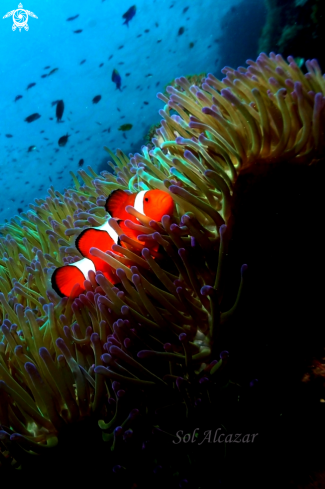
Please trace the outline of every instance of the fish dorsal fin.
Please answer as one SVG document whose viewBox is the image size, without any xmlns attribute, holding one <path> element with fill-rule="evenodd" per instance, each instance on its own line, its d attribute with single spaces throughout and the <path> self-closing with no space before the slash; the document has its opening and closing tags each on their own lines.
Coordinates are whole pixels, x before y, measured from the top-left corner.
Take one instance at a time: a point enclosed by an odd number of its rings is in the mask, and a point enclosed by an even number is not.
<svg viewBox="0 0 325 489">
<path fill-rule="evenodd" d="M 111 216 L 115 218 L 119 218 L 123 219 L 124 218 L 126 202 L 129 196 L 126 192 L 120 189 L 115 189 L 117 190 L 112 191 L 108 197 L 105 204 L 105 209 Z"/>
</svg>

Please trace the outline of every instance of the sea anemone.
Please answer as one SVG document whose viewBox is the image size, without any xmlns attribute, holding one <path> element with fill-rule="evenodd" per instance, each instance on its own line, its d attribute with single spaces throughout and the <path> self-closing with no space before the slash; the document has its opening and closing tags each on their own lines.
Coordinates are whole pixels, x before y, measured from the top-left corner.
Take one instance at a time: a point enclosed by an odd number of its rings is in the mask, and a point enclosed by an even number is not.
<svg viewBox="0 0 325 489">
<path fill-rule="evenodd" d="M 113 450 L 133 436 L 133 425 L 140 414 L 151 424 L 155 409 L 179 403 L 184 407 L 184 418 L 189 419 L 196 407 L 228 381 L 225 373 L 229 353 L 219 353 L 218 336 L 240 305 L 247 266 L 243 264 L 237 297 L 232 307 L 225 311 L 225 264 L 234 196 L 239 175 L 256 167 L 282 163 L 311 164 L 324 157 L 325 101 L 325 83 L 316 60 L 306 62 L 308 73 L 304 76 L 292 58 L 286 63 L 281 56 L 271 53 L 269 57 L 262 54 L 246 68 L 223 68 L 224 78 L 221 82 L 210 74 L 203 79 L 199 88 L 184 77 L 175 80 L 176 86 L 166 88 L 169 95 L 157 94 L 166 106 L 159 112 L 163 118 L 151 145 L 142 147 L 142 152 L 126 156 L 120 149 L 114 154 L 106 147 L 112 161 L 108 163 L 113 172 L 78 171 L 83 184 L 72 174 L 75 186 L 61 194 L 50 187 L 47 199 L 36 199 L 30 210 L 12 219 L 0 228 L 0 316 L 1 320 L 0 365 L 0 450 L 9 452 L 18 465 L 24 462 L 27 454 L 42 454 L 57 444 L 62 430 L 89 417 L 97 420 L 104 439 Z M 126 210 L 140 222 L 125 221 L 126 226 L 137 231 L 140 242 L 127 237 L 116 224 L 118 233 L 125 247 L 115 244 L 107 254 L 93 247 L 91 253 L 105 261 L 116 270 L 121 283 L 114 287 L 101 273 L 90 272 L 85 284 L 85 293 L 76 298 L 59 298 L 49 284 L 54 269 L 82 258 L 74 245 L 75 238 L 85 227 L 102 225 L 108 217 L 104 207 L 106 198 L 113 190 L 120 189 L 136 192 L 155 188 L 169 192 L 176 204 L 175 214 L 157 223 L 129 206 Z M 150 250 L 152 242 L 159 246 L 159 251 L 154 257 Z"/>
</svg>

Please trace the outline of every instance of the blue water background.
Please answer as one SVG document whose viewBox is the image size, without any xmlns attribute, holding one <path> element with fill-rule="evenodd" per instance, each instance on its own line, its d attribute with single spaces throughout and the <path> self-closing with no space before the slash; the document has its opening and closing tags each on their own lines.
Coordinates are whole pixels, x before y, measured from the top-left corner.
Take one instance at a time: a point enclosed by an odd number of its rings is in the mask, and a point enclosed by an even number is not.
<svg viewBox="0 0 325 489">
<path fill-rule="evenodd" d="M 83 2 L 77 1 L 29 0 L 23 3 L 23 8 L 34 12 L 38 19 L 28 17 L 29 31 L 12 31 L 13 18 L 1 18 L 8 12 L 18 8 L 18 0 L 5 0 L 1 2 L 0 23 L 1 74 L 0 91 L 0 223 L 27 209 L 29 204 L 36 198 L 44 198 L 50 185 L 61 191 L 73 184 L 69 171 L 77 172 L 79 159 L 84 159 L 84 170 L 90 164 L 97 172 L 105 169 L 108 156 L 103 147 L 108 146 L 114 151 L 119 147 L 127 154 L 140 151 L 149 127 L 160 120 L 158 112 L 164 104 L 156 98 L 156 93 L 163 90 L 166 84 L 176 77 L 196 73 L 211 72 L 219 76 L 223 64 L 242 65 L 248 57 L 256 57 L 257 41 L 264 22 L 265 9 L 263 0 L 226 0 L 143 0 L 136 2 L 136 15 L 126 27 L 121 16 L 134 4 L 128 0 Z M 65 109 L 62 123 L 56 123 L 54 100 L 64 99 Z M 111 79 L 113 69 L 117 69 L 122 76 L 122 92 L 118 91 Z M 71 135 L 65 147 L 58 147 L 58 139 L 67 133 Z M 29 125 L 24 119 L 35 112 L 42 116 Z M 124 133 L 117 129 L 123 124 L 133 124 L 132 130 Z M 55 68 L 59 69 L 47 78 L 40 77 Z M 92 101 L 96 95 L 103 97 L 96 105 Z M 28 147 L 36 145 L 36 150 L 28 153 Z M 78 18 L 72 21 L 65 20 L 78 14 Z M 37 83 L 31 89 L 25 90 L 30 83 Z M 17 95 L 24 97 L 14 103 Z M 185 31 L 179 35 L 181 26 Z M 81 28 L 82 33 L 73 33 Z"/>
</svg>

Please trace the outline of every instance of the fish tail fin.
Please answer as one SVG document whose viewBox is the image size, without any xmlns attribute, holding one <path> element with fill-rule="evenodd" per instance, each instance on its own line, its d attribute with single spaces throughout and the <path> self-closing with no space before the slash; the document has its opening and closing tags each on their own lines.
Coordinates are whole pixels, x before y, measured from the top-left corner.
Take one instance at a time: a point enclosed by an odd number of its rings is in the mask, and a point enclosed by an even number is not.
<svg viewBox="0 0 325 489">
<path fill-rule="evenodd" d="M 84 285 L 85 278 L 83 274 L 76 266 L 69 265 L 56 268 L 51 278 L 51 284 L 53 289 L 57 292 L 59 296 L 64 297 L 68 297 L 71 295 L 72 291 L 76 284 L 80 286 L 75 289 L 73 298 L 77 297 L 85 290 Z"/>
</svg>

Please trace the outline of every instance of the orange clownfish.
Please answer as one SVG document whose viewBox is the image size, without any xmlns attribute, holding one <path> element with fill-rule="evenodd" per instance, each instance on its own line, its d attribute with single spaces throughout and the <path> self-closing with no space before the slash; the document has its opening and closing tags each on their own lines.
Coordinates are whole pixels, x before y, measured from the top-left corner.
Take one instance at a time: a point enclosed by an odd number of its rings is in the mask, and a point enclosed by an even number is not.
<svg viewBox="0 0 325 489">
<path fill-rule="evenodd" d="M 94 247 L 104 252 L 111 250 L 113 244 L 120 244 L 120 240 L 117 233 L 110 225 L 107 220 L 102 226 L 84 229 L 78 236 L 76 240 L 75 245 L 79 252 L 86 258 L 92 261 L 97 271 L 101 271 L 106 278 L 113 284 L 119 282 L 114 269 L 111 266 L 101 259 L 90 254 L 90 249 Z"/>
<path fill-rule="evenodd" d="M 74 294 L 73 298 L 77 297 L 85 291 L 84 282 L 86 280 L 88 280 L 88 272 L 91 270 L 96 272 L 95 266 L 91 260 L 84 258 L 72 264 L 56 268 L 52 275 L 51 280 L 52 288 L 57 292 L 59 296 L 64 297 L 64 296 L 69 297 L 72 291 L 73 287 L 78 283 L 79 287 Z"/>
<path fill-rule="evenodd" d="M 92 269 L 95 273 L 100 270 L 106 278 L 114 285 L 120 281 L 117 276 L 114 269 L 103 260 L 90 254 L 90 249 L 93 247 L 105 252 L 112 249 L 112 244 L 121 244 L 118 235 L 114 229 L 107 222 L 101 226 L 93 228 L 88 228 L 82 231 L 76 240 L 75 246 L 84 258 L 72 264 L 60 267 L 55 270 L 51 279 L 53 289 L 61 296 L 70 296 L 70 295 L 75 284 L 80 285 L 75 294 L 74 298 L 78 296 L 85 291 L 84 281 L 88 279 L 88 271 Z"/>
<path fill-rule="evenodd" d="M 107 199 L 105 205 L 105 209 L 114 218 L 124 220 L 128 219 L 136 223 L 140 222 L 132 215 L 126 212 L 125 208 L 129 205 L 134 207 L 139 212 L 159 223 L 164 215 L 172 215 L 174 211 L 174 202 L 171 196 L 166 192 L 157 189 L 145 191 L 141 191 L 137 193 L 129 194 L 119 188 L 110 194 Z"/>
</svg>

